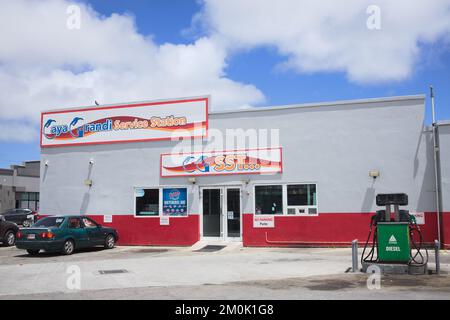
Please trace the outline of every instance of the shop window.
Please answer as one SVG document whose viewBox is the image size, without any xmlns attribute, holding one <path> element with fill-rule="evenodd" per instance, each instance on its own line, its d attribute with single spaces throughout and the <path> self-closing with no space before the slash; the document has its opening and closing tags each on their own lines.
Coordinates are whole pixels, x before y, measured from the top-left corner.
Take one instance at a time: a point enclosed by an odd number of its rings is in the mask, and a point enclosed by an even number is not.
<svg viewBox="0 0 450 320">
<path fill-rule="evenodd" d="M 136 203 L 135 212 L 136 216 L 159 216 L 160 210 L 159 211 L 160 203 L 159 189 L 135 189 L 135 195 Z"/>
<path fill-rule="evenodd" d="M 316 206 L 316 188 L 315 184 L 297 184 L 295 185 L 287 185 L 287 194 L 288 206 Z"/>
<path fill-rule="evenodd" d="M 187 188 L 163 188 L 163 215 L 168 216 L 187 216 Z"/>
<path fill-rule="evenodd" d="M 287 185 L 287 214 L 300 215 L 317 215 L 316 184 L 294 184 L 292 185 Z"/>
<path fill-rule="evenodd" d="M 317 199 L 317 188 L 315 183 L 303 184 L 297 184 L 267 185 L 259 185 L 255 186 L 255 214 L 276 214 L 293 215 L 316 216 L 318 215 Z"/>
<path fill-rule="evenodd" d="M 255 186 L 255 214 L 283 214 L 283 185 L 265 185 L 263 186 Z"/>
</svg>

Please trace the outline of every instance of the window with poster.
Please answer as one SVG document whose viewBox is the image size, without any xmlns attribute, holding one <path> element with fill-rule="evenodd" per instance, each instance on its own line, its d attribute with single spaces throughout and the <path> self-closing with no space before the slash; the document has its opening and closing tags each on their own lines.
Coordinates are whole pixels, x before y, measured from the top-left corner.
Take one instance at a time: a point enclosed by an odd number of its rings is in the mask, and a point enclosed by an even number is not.
<svg viewBox="0 0 450 320">
<path fill-rule="evenodd" d="M 179 187 L 181 188 L 171 187 L 160 188 L 134 188 L 135 204 L 135 216 L 140 217 L 178 216 L 187 216 L 187 188 Z"/>
</svg>

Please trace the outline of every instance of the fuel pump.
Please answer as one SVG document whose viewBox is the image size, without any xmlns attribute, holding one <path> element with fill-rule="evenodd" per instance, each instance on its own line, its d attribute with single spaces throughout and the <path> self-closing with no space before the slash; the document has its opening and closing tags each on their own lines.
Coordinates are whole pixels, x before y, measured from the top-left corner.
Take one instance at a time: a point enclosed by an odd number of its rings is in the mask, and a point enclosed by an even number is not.
<svg viewBox="0 0 450 320">
<path fill-rule="evenodd" d="M 385 273 L 426 273 L 428 258 L 428 253 L 427 249 L 423 247 L 423 239 L 422 234 L 414 216 L 410 215 L 408 210 L 403 210 L 398 207 L 408 205 L 408 194 L 401 193 L 397 194 L 379 194 L 375 197 L 377 206 L 385 206 L 385 210 L 378 210 L 375 215 L 371 218 L 369 234 L 361 257 L 361 262 L 364 273 L 370 265 L 376 265 Z"/>
</svg>

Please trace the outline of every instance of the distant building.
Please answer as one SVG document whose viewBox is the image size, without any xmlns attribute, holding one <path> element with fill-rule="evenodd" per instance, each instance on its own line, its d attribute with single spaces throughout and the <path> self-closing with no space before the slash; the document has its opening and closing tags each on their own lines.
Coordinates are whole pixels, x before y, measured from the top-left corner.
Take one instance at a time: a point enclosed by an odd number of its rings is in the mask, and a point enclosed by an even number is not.
<svg viewBox="0 0 450 320">
<path fill-rule="evenodd" d="M 28 208 L 32 210 L 39 210 L 39 193 L 40 161 L 27 161 L 20 165 L 11 165 L 10 169 L 4 169 L 0 168 L 0 212 L 15 208 Z"/>
</svg>

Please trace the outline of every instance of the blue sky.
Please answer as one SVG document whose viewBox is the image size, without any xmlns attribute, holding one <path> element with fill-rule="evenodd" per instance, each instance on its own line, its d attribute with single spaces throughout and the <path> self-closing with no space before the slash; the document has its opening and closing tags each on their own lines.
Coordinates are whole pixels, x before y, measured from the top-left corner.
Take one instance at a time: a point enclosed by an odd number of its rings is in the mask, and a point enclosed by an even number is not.
<svg viewBox="0 0 450 320">
<path fill-rule="evenodd" d="M 300 71 L 296 68 L 279 68 L 298 49 L 274 40 L 262 40 L 254 43 L 250 41 L 244 45 L 227 49 L 219 77 L 224 77 L 237 83 L 252 85 L 255 89 L 235 105 L 247 103 L 257 106 L 263 106 L 352 99 L 425 93 L 428 97 L 430 83 L 435 87 L 437 120 L 450 119 L 450 56 L 447 28 L 428 41 L 419 41 L 424 35 L 418 35 L 417 47 L 418 53 L 410 69 L 410 75 L 400 76 L 396 79 L 386 79 L 372 83 L 352 79 L 352 72 L 344 69 L 340 71 L 333 68 L 328 69 L 321 66 L 308 71 Z M 105 19 L 114 14 L 122 16 L 132 16 L 138 34 L 151 37 L 152 45 L 159 47 L 167 44 L 176 45 L 192 45 L 202 37 L 216 38 L 214 29 L 221 23 L 224 29 L 217 32 L 221 38 L 228 38 L 233 43 L 246 41 L 244 37 L 239 38 L 228 31 L 229 27 L 221 22 L 210 28 L 192 20 L 195 15 L 202 12 L 206 5 L 202 1 L 186 0 L 173 0 L 169 1 L 157 0 L 148 1 L 138 0 L 123 1 L 119 0 L 77 1 L 89 5 Z M 0 140 L 0 167 L 7 167 L 11 164 L 29 160 L 39 159 L 38 135 L 21 141 Z M 34 121 L 25 118 L 8 115 L 5 119 L 16 121 Z M 427 112 L 426 123 L 430 122 L 429 100 L 427 97 Z M 84 103 L 74 99 L 73 104 L 69 100 L 68 105 L 75 106 Z M 0 55 L 0 66 L 9 64 L 7 59 L 2 61 Z M 258 91 L 264 95 L 264 100 L 258 96 Z M 199 21 L 207 20 L 208 17 L 202 16 Z M 6 104 L 0 103 L 0 108 L 5 108 Z M 378 63 L 375 55 L 373 63 Z M 115 101 L 116 97 L 111 97 L 111 101 Z M 332 59 L 336 56 L 331 56 L 326 59 Z M 46 109 L 50 109 L 54 106 L 50 105 Z M 215 10 L 211 4 L 211 11 Z"/>
</svg>

